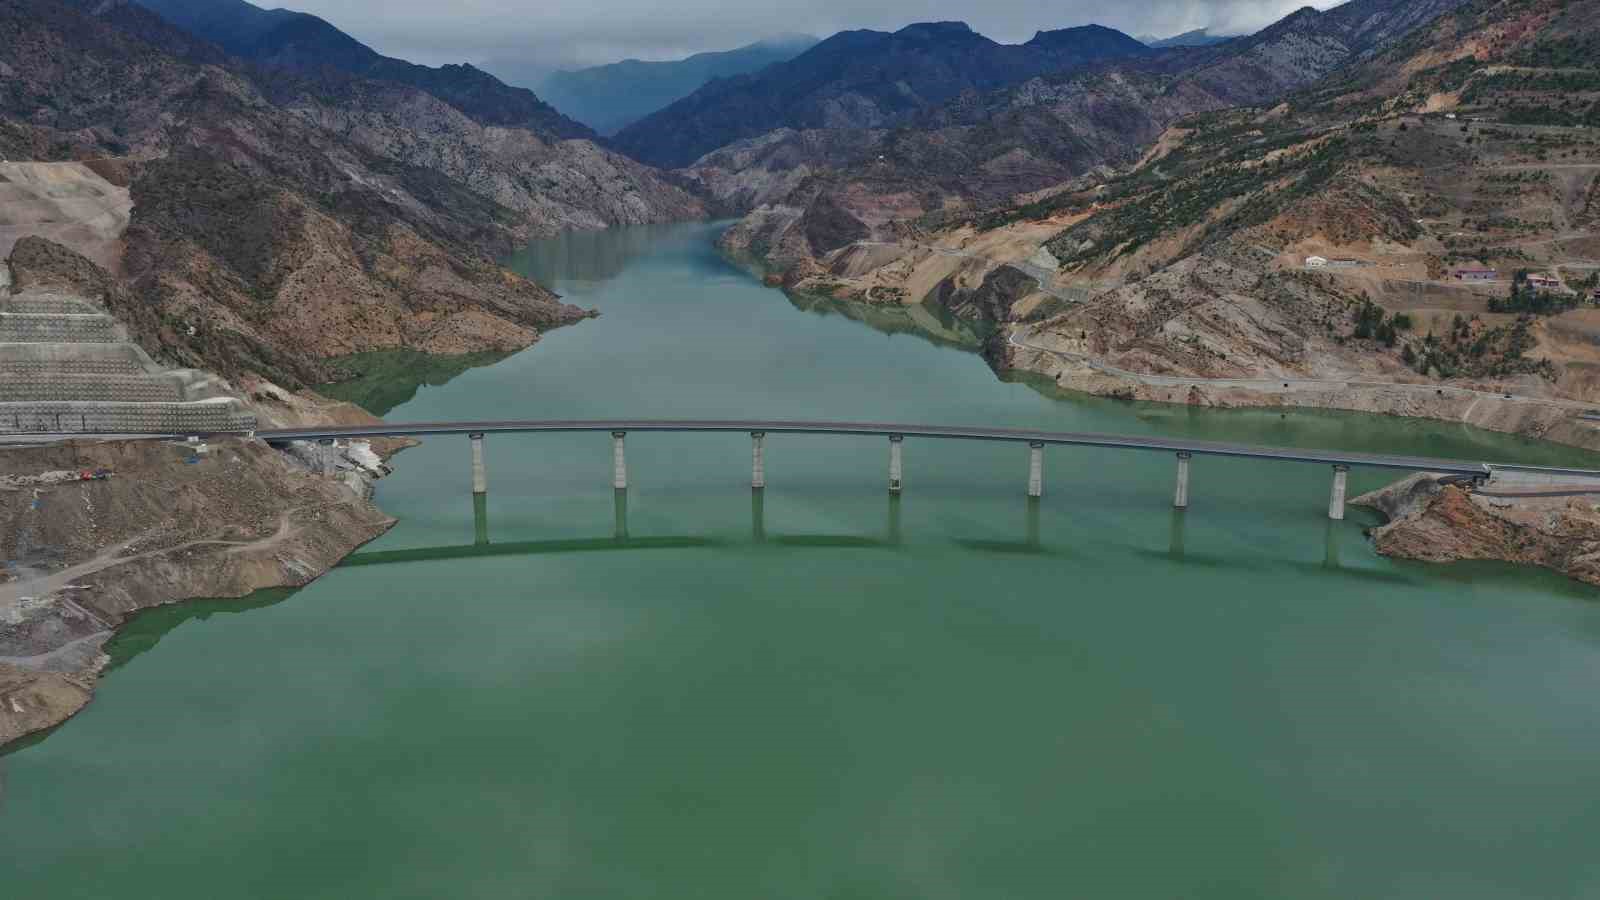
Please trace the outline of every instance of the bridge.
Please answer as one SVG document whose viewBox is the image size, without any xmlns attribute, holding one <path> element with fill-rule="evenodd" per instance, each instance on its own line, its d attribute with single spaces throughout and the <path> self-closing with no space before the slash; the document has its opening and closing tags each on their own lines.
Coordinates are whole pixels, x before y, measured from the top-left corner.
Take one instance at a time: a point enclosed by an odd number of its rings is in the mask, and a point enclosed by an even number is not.
<svg viewBox="0 0 1600 900">
<path fill-rule="evenodd" d="M 1013 428 L 808 420 L 638 419 L 594 420 L 517 420 L 397 423 L 260 430 L 249 434 L 272 443 L 311 441 L 329 444 L 341 439 L 462 435 L 471 440 L 473 493 L 487 492 L 487 468 L 484 455 L 485 436 L 499 434 L 594 432 L 612 436 L 613 488 L 624 492 L 628 486 L 625 439 L 632 432 L 698 432 L 749 433 L 752 443 L 751 487 L 756 490 L 765 488 L 764 441 L 769 434 L 814 434 L 882 437 L 888 440 L 888 491 L 898 494 L 902 489 L 903 447 L 906 439 L 998 441 L 1029 445 L 1027 496 L 1038 497 L 1043 494 L 1043 450 L 1053 445 L 1171 453 L 1176 457 L 1175 508 L 1188 507 L 1191 459 L 1199 455 L 1329 465 L 1333 471 L 1328 513 L 1333 520 L 1344 518 L 1347 473 L 1352 466 L 1435 473 L 1472 483 L 1485 482 L 1498 471 L 1513 469 L 1527 477 L 1551 480 L 1600 480 L 1600 471 L 1496 465 L 1482 462 L 1399 455 L 1273 447 L 1180 438 L 1034 430 Z"/>
</svg>

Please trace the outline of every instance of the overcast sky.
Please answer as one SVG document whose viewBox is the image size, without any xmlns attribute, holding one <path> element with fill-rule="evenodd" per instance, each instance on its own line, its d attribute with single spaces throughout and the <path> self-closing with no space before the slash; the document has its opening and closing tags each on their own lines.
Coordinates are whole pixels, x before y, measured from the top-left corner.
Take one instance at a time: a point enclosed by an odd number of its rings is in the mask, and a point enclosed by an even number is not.
<svg viewBox="0 0 1600 900">
<path fill-rule="evenodd" d="M 625 58 L 671 59 L 706 50 L 726 49 L 779 33 L 806 33 L 824 37 L 841 30 L 859 28 L 891 30 L 917 21 L 960 20 L 997 41 L 1013 43 L 1027 40 L 1037 31 L 1095 22 L 1135 34 L 1169 35 L 1205 26 L 1218 33 L 1238 33 L 1258 28 L 1307 3 L 1298 0 L 1135 0 L 1111 4 L 1102 0 L 943 0 L 571 0 L 253 0 L 264 7 L 280 5 L 316 14 L 384 53 L 428 64 L 514 58 L 525 64 L 565 67 L 597 64 Z M 1313 0 L 1319 9 L 1335 5 L 1334 0 Z"/>
</svg>

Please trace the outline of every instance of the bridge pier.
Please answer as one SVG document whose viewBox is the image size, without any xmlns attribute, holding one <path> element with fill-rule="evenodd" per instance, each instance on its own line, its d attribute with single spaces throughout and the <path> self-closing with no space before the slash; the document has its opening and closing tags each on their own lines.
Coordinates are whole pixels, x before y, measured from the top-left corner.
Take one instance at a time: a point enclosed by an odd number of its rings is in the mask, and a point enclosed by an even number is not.
<svg viewBox="0 0 1600 900">
<path fill-rule="evenodd" d="M 752 491 L 752 539 L 754 543 L 760 544 L 766 542 L 766 535 L 764 523 L 764 491 Z"/>
<path fill-rule="evenodd" d="M 486 499 L 486 493 L 473 493 L 474 513 L 475 545 L 484 546 L 490 544 Z"/>
<path fill-rule="evenodd" d="M 1186 509 L 1188 505 L 1188 492 L 1189 486 L 1191 453 L 1187 451 L 1178 451 L 1177 476 L 1174 503 L 1174 507 L 1178 509 Z"/>
<path fill-rule="evenodd" d="M 1341 464 L 1333 465 L 1334 475 L 1328 513 L 1329 519 L 1337 521 L 1345 519 L 1345 503 L 1349 466 Z"/>
<path fill-rule="evenodd" d="M 486 495 L 486 470 L 484 458 L 484 435 L 480 433 L 473 433 L 469 435 L 471 444 L 472 462 L 472 490 L 475 495 Z"/>
<path fill-rule="evenodd" d="M 614 466 L 613 481 L 613 487 L 617 490 L 627 490 L 627 473 L 625 457 L 624 441 L 626 432 L 614 431 L 612 435 L 613 439 L 613 462 Z"/>
<path fill-rule="evenodd" d="M 764 440 L 765 432 L 751 432 L 753 452 L 752 487 L 755 490 L 765 489 L 764 465 Z"/>
<path fill-rule="evenodd" d="M 901 491 L 902 483 L 902 453 L 903 435 L 897 434 L 889 435 L 890 444 L 889 489 L 891 493 L 897 494 Z"/>
<path fill-rule="evenodd" d="M 318 455 L 322 468 L 323 477 L 333 477 L 335 473 L 336 440 L 331 438 L 319 441 L 322 450 Z"/>
<path fill-rule="evenodd" d="M 1028 498 L 1038 498 L 1042 496 L 1042 454 L 1045 445 L 1041 442 L 1029 442 L 1029 475 L 1027 493 Z"/>
</svg>

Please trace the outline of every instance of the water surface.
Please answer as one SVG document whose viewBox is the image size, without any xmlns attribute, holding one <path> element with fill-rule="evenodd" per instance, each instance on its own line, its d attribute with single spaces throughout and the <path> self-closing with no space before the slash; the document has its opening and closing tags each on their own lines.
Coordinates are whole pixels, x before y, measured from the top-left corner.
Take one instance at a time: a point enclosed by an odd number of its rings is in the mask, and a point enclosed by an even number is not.
<svg viewBox="0 0 1600 900">
<path fill-rule="evenodd" d="M 748 490 L 750 443 L 742 436 L 641 434 L 628 438 L 631 491 L 614 495 L 606 435 L 491 436 L 488 443 L 490 494 L 475 522 L 465 439 L 436 439 L 404 454 L 378 499 L 402 524 L 344 567 L 298 593 L 151 612 L 118 640 L 96 703 L 65 727 L 0 759 L 0 882 L 7 897 L 558 897 L 849 898 L 1010 897 L 1577 898 L 1600 894 L 1597 685 L 1600 681 L 1600 611 L 1593 591 L 1547 573 L 1495 565 L 1426 566 L 1375 557 L 1361 534 L 1371 515 L 1325 519 L 1329 472 L 1320 466 L 1199 458 L 1187 514 L 1170 509 L 1173 461 L 1165 454 L 1051 448 L 1042 503 L 1025 500 L 1026 449 L 1015 445 L 907 440 L 904 498 L 886 495 L 887 444 L 876 438 L 769 436 L 765 495 Z M 369 393 L 395 420 L 628 416 L 876 419 L 1226 438 L 1272 444 L 1593 465 L 1586 454 L 1453 426 L 1339 414 L 1206 411 L 1067 397 L 996 379 L 959 338 L 911 331 L 876 311 L 787 299 L 716 257 L 711 225 L 572 236 L 533 248 L 516 262 L 603 317 L 550 333 L 532 350 L 452 377 L 434 372 Z M 1380 486 L 1391 475 L 1357 469 L 1351 491 Z"/>
</svg>

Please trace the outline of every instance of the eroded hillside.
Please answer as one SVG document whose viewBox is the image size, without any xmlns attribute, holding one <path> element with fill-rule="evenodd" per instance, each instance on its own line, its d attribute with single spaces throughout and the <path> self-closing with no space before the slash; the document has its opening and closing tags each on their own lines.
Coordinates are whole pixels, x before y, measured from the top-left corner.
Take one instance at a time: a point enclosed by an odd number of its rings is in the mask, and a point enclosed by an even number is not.
<svg viewBox="0 0 1600 900">
<path fill-rule="evenodd" d="M 995 91 L 969 91 L 944 104 L 921 111 L 897 129 L 871 131 L 844 127 L 763 136 L 710 153 L 685 172 L 718 197 L 756 208 L 745 231 L 761 232 L 753 240 L 736 232 L 731 246 L 763 255 L 768 246 L 778 252 L 767 261 L 781 269 L 820 258 L 834 248 L 812 245 L 803 239 L 805 211 L 822 196 L 866 225 L 880 241 L 893 237 L 885 223 L 938 227 L 994 211 L 999 214 L 1069 190 L 1084 175 L 1102 179 L 1134 164 L 1174 123 L 1196 114 L 1273 101 L 1369 56 L 1418 25 L 1458 5 L 1461 0 L 1359 0 L 1324 12 L 1303 9 L 1259 33 L 1208 47 L 1176 48 L 1041 74 Z M 1054 207 L 1028 212 L 1036 216 Z"/>
<path fill-rule="evenodd" d="M 1600 311 L 1591 299 L 1599 270 L 1600 133 L 1587 125 L 1600 98 L 1587 56 L 1596 4 L 1514 0 L 1468 4 L 1273 105 L 1221 109 L 1178 117 L 1122 172 L 1086 176 L 967 215 L 866 216 L 848 202 L 820 217 L 803 204 L 761 208 L 731 233 L 728 242 L 774 260 L 795 289 L 877 302 L 935 302 L 960 315 L 990 319 L 1005 327 L 988 351 L 997 367 L 1034 371 L 1067 388 L 1137 398 L 1200 404 L 1328 406 L 1444 418 L 1593 446 L 1597 436 L 1577 417 L 1600 388 Z M 870 232 L 856 238 L 845 215 Z"/>
</svg>

